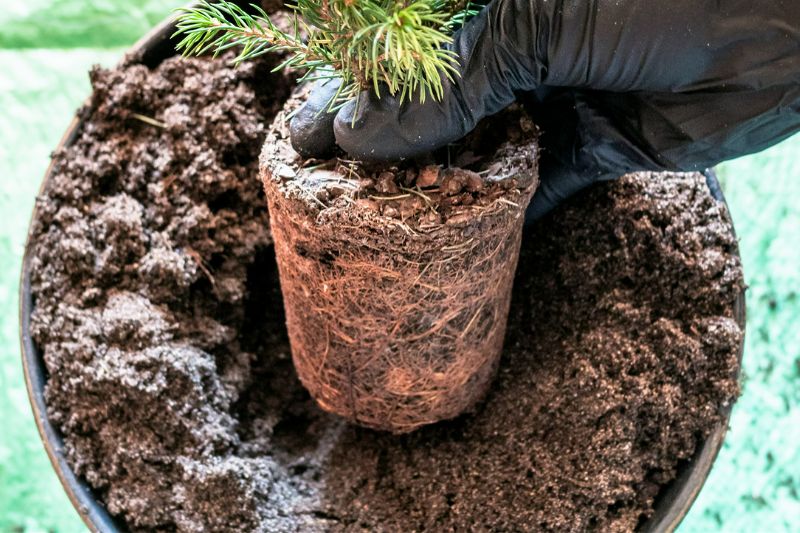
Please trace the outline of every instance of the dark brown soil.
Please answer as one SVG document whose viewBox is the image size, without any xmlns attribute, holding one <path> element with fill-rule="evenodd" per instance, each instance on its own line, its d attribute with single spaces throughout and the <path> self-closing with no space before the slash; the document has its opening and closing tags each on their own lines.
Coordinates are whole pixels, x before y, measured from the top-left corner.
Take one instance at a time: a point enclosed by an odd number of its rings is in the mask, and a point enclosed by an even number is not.
<svg viewBox="0 0 800 533">
<path fill-rule="evenodd" d="M 652 511 L 653 498 L 721 418 L 720 411 L 736 398 L 736 354 L 742 335 L 730 312 L 743 282 L 726 213 L 711 197 L 699 175 L 643 175 L 596 187 L 542 222 L 524 240 L 504 356 L 495 385 L 478 413 L 399 437 L 347 426 L 317 408 L 292 373 L 264 201 L 255 162 L 269 119 L 290 89 L 264 62 L 231 70 L 219 62 L 169 60 L 153 73 L 139 66 L 93 73 L 95 92 L 76 146 L 56 154 L 55 172 L 39 203 L 33 241 L 34 335 L 50 372 L 47 394 L 50 416 L 63 431 L 69 462 L 113 512 L 135 530 L 226 531 L 275 531 L 630 530 Z M 156 118 L 165 128 L 142 123 L 132 112 Z"/>
<path fill-rule="evenodd" d="M 339 159 L 306 162 L 291 148 L 287 117 L 308 91 L 301 87 L 287 103 L 270 128 L 259 163 L 268 205 L 294 367 L 300 380 L 321 408 L 365 427 L 402 433 L 465 413 L 485 397 L 495 375 L 501 354 L 526 209 L 537 183 L 538 131 L 520 104 L 488 119 L 463 141 L 448 149 L 453 160 L 462 160 L 468 152 L 473 168 L 406 162 L 403 166 L 367 166 Z"/>
</svg>

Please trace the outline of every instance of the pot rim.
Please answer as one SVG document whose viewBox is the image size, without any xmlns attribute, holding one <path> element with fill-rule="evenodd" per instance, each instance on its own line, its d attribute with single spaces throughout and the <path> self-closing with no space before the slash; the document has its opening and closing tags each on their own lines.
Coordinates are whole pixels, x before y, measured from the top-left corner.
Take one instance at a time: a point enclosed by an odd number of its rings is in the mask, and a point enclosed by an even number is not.
<svg viewBox="0 0 800 533">
<path fill-rule="evenodd" d="M 42 356 L 30 336 L 30 320 L 33 307 L 33 298 L 30 286 L 30 258 L 33 224 L 39 210 L 34 206 L 29 227 L 21 269 L 19 319 L 21 352 L 26 388 L 38 431 L 50 461 L 69 499 L 90 531 L 98 533 L 121 533 L 129 529 L 122 519 L 112 517 L 94 491 L 84 479 L 78 478 L 67 463 L 62 433 L 53 424 L 48 417 L 44 391 L 48 376 Z M 654 515 L 637 527 L 637 531 L 651 533 L 665 533 L 674 531 L 689 511 L 706 480 L 724 441 L 733 405 L 723 408 L 723 419 L 712 431 L 692 457 L 679 466 L 680 472 L 656 498 Z M 154 66 L 174 52 L 174 44 L 170 37 L 174 31 L 174 15 L 161 22 L 134 44 L 130 51 L 139 63 Z M 743 333 L 737 356 L 739 363 L 737 379 L 741 374 L 746 316 L 744 288 L 737 296 L 734 305 L 734 317 Z M 719 182 L 713 171 L 706 171 L 706 181 L 713 197 L 725 206 L 732 233 L 736 234 Z M 76 140 L 84 118 L 79 110 L 58 144 L 57 149 L 71 145 Z M 55 165 L 51 162 L 46 171 L 37 196 L 41 195 Z M 739 256 L 738 244 L 734 249 L 734 254 Z"/>
</svg>

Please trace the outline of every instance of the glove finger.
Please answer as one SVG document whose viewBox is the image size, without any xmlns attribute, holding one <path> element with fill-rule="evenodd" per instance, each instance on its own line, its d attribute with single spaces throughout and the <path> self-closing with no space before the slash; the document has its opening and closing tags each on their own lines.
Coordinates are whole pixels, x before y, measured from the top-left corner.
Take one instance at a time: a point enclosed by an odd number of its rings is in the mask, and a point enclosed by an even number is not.
<svg viewBox="0 0 800 533">
<path fill-rule="evenodd" d="M 407 101 L 401 104 L 399 99 L 383 91 L 379 98 L 371 91 L 362 91 L 359 98 L 347 103 L 339 112 L 334 120 L 333 129 L 337 144 L 351 156 L 366 161 L 382 161 L 402 159 L 428 152 L 463 135 L 463 130 L 452 127 L 452 122 L 464 114 L 458 107 L 451 110 L 447 109 L 445 102 L 435 102 L 427 100 L 425 104 Z"/>
<path fill-rule="evenodd" d="M 341 79 L 336 78 L 316 81 L 307 99 L 290 121 L 290 131 L 292 147 L 304 158 L 323 158 L 332 155 L 336 146 L 336 141 L 333 130 L 333 125 L 336 114 L 327 110 L 341 83 Z"/>
</svg>

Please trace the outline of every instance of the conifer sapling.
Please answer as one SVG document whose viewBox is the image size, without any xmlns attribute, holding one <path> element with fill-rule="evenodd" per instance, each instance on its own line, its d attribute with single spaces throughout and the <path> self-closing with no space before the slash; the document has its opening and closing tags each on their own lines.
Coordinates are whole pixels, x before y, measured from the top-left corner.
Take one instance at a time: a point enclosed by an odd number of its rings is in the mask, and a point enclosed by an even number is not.
<svg viewBox="0 0 800 533">
<path fill-rule="evenodd" d="M 251 4 L 252 13 L 226 0 L 210 3 L 204 0 L 194 6 L 180 9 L 176 34 L 184 35 L 177 48 L 187 55 L 216 54 L 232 48 L 239 48 L 236 63 L 272 52 L 284 52 L 288 56 L 276 69 L 289 68 L 306 70 L 299 81 L 335 78 L 341 78 L 340 88 L 328 104 L 328 111 L 334 111 L 350 100 L 358 97 L 362 90 L 371 89 L 379 98 L 384 90 L 402 101 L 417 97 L 422 103 L 427 98 L 441 99 L 443 92 L 443 77 L 450 79 L 458 75 L 456 54 L 445 47 L 452 42 L 451 33 L 480 9 L 480 5 L 467 0 L 301 0 L 287 6 L 293 13 L 293 27 L 288 31 L 279 28 L 261 7 Z"/>
</svg>

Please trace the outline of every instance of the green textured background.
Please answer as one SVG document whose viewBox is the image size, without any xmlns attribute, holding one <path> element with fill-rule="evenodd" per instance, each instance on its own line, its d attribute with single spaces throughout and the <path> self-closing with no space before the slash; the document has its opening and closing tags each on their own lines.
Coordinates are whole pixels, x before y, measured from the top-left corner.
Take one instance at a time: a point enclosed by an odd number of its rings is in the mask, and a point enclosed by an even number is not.
<svg viewBox="0 0 800 533">
<path fill-rule="evenodd" d="M 0 9 L 0 531 L 81 531 L 86 530 L 63 492 L 40 443 L 25 392 L 18 343 L 17 294 L 20 263 L 30 211 L 50 154 L 90 87 L 86 73 L 92 64 L 114 65 L 123 50 L 179 4 L 179 0 L 25 0 Z M 800 279 L 800 135 L 770 150 L 723 165 L 719 170 L 739 235 L 749 290 L 744 393 L 735 408 L 728 437 L 705 488 L 681 528 L 681 533 L 701 531 L 779 532 L 800 530 L 800 299 L 797 292 Z"/>
</svg>

